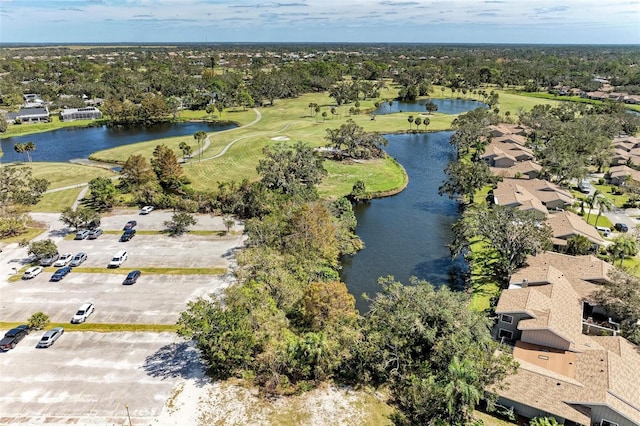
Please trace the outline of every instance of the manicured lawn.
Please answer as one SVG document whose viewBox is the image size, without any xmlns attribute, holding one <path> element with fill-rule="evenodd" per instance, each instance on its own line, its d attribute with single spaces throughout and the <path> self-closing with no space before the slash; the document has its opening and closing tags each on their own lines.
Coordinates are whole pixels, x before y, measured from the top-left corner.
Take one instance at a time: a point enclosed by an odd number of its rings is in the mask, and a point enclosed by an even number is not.
<svg viewBox="0 0 640 426">
<path fill-rule="evenodd" d="M 31 208 L 31 211 L 36 212 L 52 212 L 57 213 L 68 207 L 71 207 L 82 190 L 82 188 L 72 188 L 66 190 L 47 193 L 43 194 L 40 202 Z"/>
<path fill-rule="evenodd" d="M 0 242 L 8 244 L 13 243 L 17 243 L 23 240 L 29 241 L 36 237 L 47 230 L 44 228 L 27 228 L 27 231 L 24 233 L 14 237 L 4 238 L 0 239 Z"/>
<path fill-rule="evenodd" d="M 110 177 L 118 175 L 110 170 L 103 168 L 70 163 L 44 162 L 36 162 L 38 163 L 11 164 L 3 167 L 24 167 L 31 168 L 33 178 L 46 178 L 50 183 L 48 190 L 85 183 L 96 177 Z"/>
<path fill-rule="evenodd" d="M 541 99 L 551 99 L 559 101 L 582 103 L 597 105 L 601 105 L 605 103 L 599 100 L 584 98 L 577 96 L 558 96 L 553 94 L 540 92 L 533 93 L 525 92 L 521 92 L 520 95 L 530 97 Z M 640 105 L 628 104 L 624 104 L 625 108 L 636 111 L 640 111 Z"/>
<path fill-rule="evenodd" d="M 86 127 L 99 124 L 101 121 L 91 120 L 78 120 L 70 122 L 65 122 L 61 121 L 58 115 L 51 115 L 51 123 L 42 123 L 24 124 L 16 125 L 10 124 L 6 132 L 0 134 L 0 139 L 11 137 L 45 132 L 68 127 Z"/>
</svg>

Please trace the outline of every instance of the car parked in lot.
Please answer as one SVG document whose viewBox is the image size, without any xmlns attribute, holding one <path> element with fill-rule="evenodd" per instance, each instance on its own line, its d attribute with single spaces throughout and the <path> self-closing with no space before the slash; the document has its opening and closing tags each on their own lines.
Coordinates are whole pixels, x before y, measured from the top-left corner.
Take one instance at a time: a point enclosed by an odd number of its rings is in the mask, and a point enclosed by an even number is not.
<svg viewBox="0 0 640 426">
<path fill-rule="evenodd" d="M 57 327 L 50 330 L 46 331 L 36 346 L 38 348 L 46 348 L 52 346 L 55 342 L 64 332 L 64 327 Z"/>
<path fill-rule="evenodd" d="M 16 327 L 15 328 L 21 329 L 25 330 L 26 334 L 29 334 L 31 331 L 30 327 L 26 324 L 22 324 L 24 325 L 19 325 Z"/>
<path fill-rule="evenodd" d="M 123 285 L 131 285 L 136 283 L 141 274 L 141 270 L 134 270 L 130 272 L 129 273 L 123 282 Z"/>
<path fill-rule="evenodd" d="M 74 240 L 83 240 L 89 237 L 90 231 L 88 230 L 81 230 L 76 233 Z"/>
<path fill-rule="evenodd" d="M 611 229 L 606 227 L 600 226 L 596 226 L 595 228 L 600 232 L 602 233 L 604 237 L 609 237 L 611 233 Z"/>
<path fill-rule="evenodd" d="M 136 230 L 134 229 L 130 229 L 125 231 L 124 232 L 120 238 L 121 243 L 122 242 L 126 242 L 130 240 L 135 236 L 136 232 Z"/>
<path fill-rule="evenodd" d="M 53 266 L 58 267 L 66 266 L 66 265 L 70 263 L 73 258 L 73 254 L 71 253 L 65 253 L 58 258 L 58 260 L 53 263 Z"/>
<path fill-rule="evenodd" d="M 24 272 L 24 273 L 22 277 L 23 280 L 31 279 L 36 277 L 38 275 L 43 271 L 43 267 L 41 266 L 34 266 L 29 268 Z"/>
<path fill-rule="evenodd" d="M 141 208 L 140 215 L 146 215 L 153 211 L 154 209 L 154 207 L 152 206 L 145 206 Z"/>
<path fill-rule="evenodd" d="M 124 231 L 132 229 L 136 226 L 137 226 L 137 221 L 135 220 L 129 220 L 125 225 L 123 229 Z"/>
<path fill-rule="evenodd" d="M 40 265 L 43 266 L 51 266 L 54 262 L 58 260 L 60 254 L 56 253 L 54 254 L 45 256 L 40 259 Z"/>
<path fill-rule="evenodd" d="M 12 349 L 28 334 L 26 329 L 19 327 L 17 327 L 12 329 L 5 333 L 4 338 L 0 342 L 0 350 L 5 351 Z"/>
<path fill-rule="evenodd" d="M 79 252 L 74 256 L 69 265 L 73 267 L 79 266 L 80 265 L 85 261 L 86 261 L 87 257 L 86 253 L 82 252 Z"/>
<path fill-rule="evenodd" d="M 93 240 L 93 239 L 97 239 L 99 236 L 103 234 L 103 230 L 101 228 L 97 228 L 90 231 L 89 232 L 88 239 Z"/>
<path fill-rule="evenodd" d="M 62 280 L 65 276 L 71 272 L 71 268 L 70 266 L 66 266 L 61 268 L 54 272 L 55 273 L 51 276 L 50 281 L 58 281 Z"/>
<path fill-rule="evenodd" d="M 619 232 L 628 232 L 628 226 L 624 223 L 617 223 L 614 225 L 614 229 Z"/>
<path fill-rule="evenodd" d="M 126 251 L 118 251 L 120 252 L 116 253 L 109 263 L 108 266 L 110 268 L 117 268 L 121 266 L 127 259 L 128 255 Z"/>
<path fill-rule="evenodd" d="M 90 303 L 83 304 L 72 318 L 71 323 L 75 324 L 84 323 L 88 318 L 94 311 L 94 304 Z"/>
</svg>

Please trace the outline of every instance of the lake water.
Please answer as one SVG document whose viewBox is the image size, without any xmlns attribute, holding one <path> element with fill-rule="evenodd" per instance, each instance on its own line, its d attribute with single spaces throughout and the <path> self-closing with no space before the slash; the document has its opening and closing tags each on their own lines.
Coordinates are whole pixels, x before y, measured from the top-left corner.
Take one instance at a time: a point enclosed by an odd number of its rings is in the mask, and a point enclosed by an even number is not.
<svg viewBox="0 0 640 426">
<path fill-rule="evenodd" d="M 430 101 L 438 106 L 437 113 L 452 114 L 458 114 L 486 106 L 485 104 L 474 100 L 452 99 L 427 99 L 413 102 L 393 101 L 391 106 L 389 106 L 388 102 L 384 102 L 373 112 L 376 114 L 381 115 L 400 112 L 412 112 L 427 113 L 425 105 Z"/>
<path fill-rule="evenodd" d="M 462 259 L 452 260 L 448 246 L 452 239 L 451 225 L 459 216 L 458 203 L 445 196 L 438 195 L 438 189 L 445 177 L 444 170 L 449 161 L 455 158 L 455 152 L 449 141 L 452 131 L 431 133 L 395 135 L 385 136 L 389 143 L 386 151 L 404 167 L 409 177 L 409 184 L 403 192 L 391 197 L 373 200 L 369 203 L 356 206 L 355 211 L 358 222 L 357 231 L 366 248 L 343 262 L 342 279 L 356 299 L 357 307 L 362 311 L 367 309 L 367 303 L 360 296 L 365 293 L 372 297 L 379 289 L 377 281 L 380 276 L 393 275 L 397 280 L 407 284 L 411 276 L 426 280 L 435 285 L 450 285 L 454 287 L 461 285 L 461 275 L 468 268 Z"/>
<path fill-rule="evenodd" d="M 176 136 L 189 136 L 188 142 L 196 149 L 196 143 L 192 136 L 197 131 L 215 132 L 237 127 L 233 124 L 219 125 L 203 122 L 191 122 L 187 123 L 164 123 L 151 126 L 145 126 L 109 127 L 105 126 L 81 128 L 65 128 L 43 133 L 0 139 L 0 145 L 4 154 L 0 159 L 3 163 L 23 161 L 23 156 L 14 151 L 15 143 L 34 142 L 36 150 L 31 153 L 32 161 L 37 162 L 66 162 L 73 159 L 86 159 L 91 154 L 97 151 L 150 140 Z"/>
</svg>

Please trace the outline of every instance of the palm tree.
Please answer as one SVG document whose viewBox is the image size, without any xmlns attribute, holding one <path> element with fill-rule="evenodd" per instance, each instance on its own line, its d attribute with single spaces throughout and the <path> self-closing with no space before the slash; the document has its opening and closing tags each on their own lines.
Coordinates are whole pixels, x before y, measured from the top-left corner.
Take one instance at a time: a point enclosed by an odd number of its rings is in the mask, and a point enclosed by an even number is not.
<svg viewBox="0 0 640 426">
<path fill-rule="evenodd" d="M 31 163 L 32 161 L 30 153 L 31 151 L 35 151 L 36 149 L 35 143 L 31 141 L 24 143 L 24 151 L 26 152 L 29 162 Z"/>
<path fill-rule="evenodd" d="M 20 143 L 16 143 L 14 146 L 14 150 L 18 153 L 22 154 L 23 160 L 24 161 L 25 154 L 24 156 L 25 150 L 25 144 Z"/>
<path fill-rule="evenodd" d="M 456 355 L 448 365 L 449 381 L 444 387 L 444 395 L 447 401 L 447 409 L 450 417 L 457 417 L 462 415 L 462 418 L 467 418 L 477 404 L 479 403 L 482 393 L 475 385 L 477 378 L 477 373 L 470 367 L 466 361 L 460 362 Z"/>
<path fill-rule="evenodd" d="M 601 191 L 598 189 L 596 189 L 593 194 L 592 194 L 584 200 L 589 207 L 589 210 L 587 216 L 587 221 L 588 223 L 590 217 L 591 211 L 594 207 L 596 203 L 596 199 L 601 195 Z"/>
<path fill-rule="evenodd" d="M 193 136 L 195 140 L 196 140 L 198 144 L 199 150 L 200 159 L 202 158 L 202 154 L 203 148 L 201 145 L 207 137 L 207 133 L 203 131 L 196 131 Z"/>
<path fill-rule="evenodd" d="M 426 117 L 422 119 L 422 123 L 424 126 L 426 131 L 426 127 L 430 124 L 430 119 Z"/>
<path fill-rule="evenodd" d="M 422 119 L 420 117 L 416 117 L 418 118 L 415 118 L 414 122 L 418 131 L 419 127 L 422 123 Z"/>
<path fill-rule="evenodd" d="M 603 211 L 606 212 L 611 211 L 613 207 L 613 203 L 607 198 L 603 195 L 601 195 L 595 199 L 595 201 L 598 207 L 598 214 L 596 219 L 595 226 L 597 226 L 599 218 L 603 212 Z"/>
<path fill-rule="evenodd" d="M 414 117 L 411 115 L 409 115 L 407 119 L 407 122 L 408 120 L 410 127 L 410 131 L 411 129 L 412 124 L 414 121 Z"/>
<path fill-rule="evenodd" d="M 620 267 L 627 256 L 635 256 L 638 251 L 637 245 L 635 239 L 628 237 L 621 237 L 616 239 L 614 243 L 608 247 L 608 251 L 613 255 L 615 261 L 615 257 L 620 259 Z"/>
</svg>

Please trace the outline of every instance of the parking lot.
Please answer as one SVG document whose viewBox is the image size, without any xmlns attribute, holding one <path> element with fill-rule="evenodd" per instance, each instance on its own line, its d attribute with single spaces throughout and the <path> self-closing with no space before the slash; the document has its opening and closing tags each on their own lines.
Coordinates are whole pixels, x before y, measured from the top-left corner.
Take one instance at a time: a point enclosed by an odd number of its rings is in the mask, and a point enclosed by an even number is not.
<svg viewBox="0 0 640 426">
<path fill-rule="evenodd" d="M 66 332 L 52 347 L 45 349 L 35 349 L 42 332 L 33 332 L 20 342 L 16 348 L 0 355 L 0 424 L 115 424 L 119 425 L 128 424 L 126 404 L 134 424 L 150 424 L 153 418 L 159 415 L 177 379 L 199 376 L 200 372 L 197 354 L 193 348 L 172 333 L 114 333 Z"/>
<path fill-rule="evenodd" d="M 160 413 L 177 379 L 201 373 L 197 355 L 191 346 L 172 333 L 121 332 L 111 333 L 78 332 L 69 321 L 81 304 L 92 301 L 96 308 L 87 323 L 174 324 L 190 299 L 220 291 L 230 283 L 231 275 L 180 274 L 176 275 L 144 273 L 134 285 L 121 285 L 127 271 L 133 268 L 226 268 L 231 264 L 234 250 L 242 246 L 244 237 L 238 232 L 223 236 L 217 232 L 176 237 L 160 234 L 138 234 L 130 242 L 119 242 L 119 234 L 106 233 L 95 240 L 71 240 L 63 238 L 69 230 L 57 221 L 57 215 L 39 214 L 36 219 L 50 224 L 50 230 L 39 238 L 54 238 L 60 253 L 84 251 L 89 257 L 82 267 L 103 268 L 105 272 L 72 272 L 59 282 L 49 282 L 52 272 L 46 271 L 31 280 L 7 281 L 11 268 L 21 268 L 27 260 L 26 249 L 15 248 L 5 249 L 0 255 L 0 321 L 25 322 L 34 312 L 43 311 L 54 322 L 67 323 L 64 335 L 49 349 L 35 349 L 36 345 L 44 331 L 33 332 L 20 342 L 15 349 L 0 354 L 0 424 L 124 424 L 127 404 L 135 424 L 149 424 L 152 418 Z M 101 227 L 106 231 L 120 231 L 127 220 L 138 220 L 137 231 L 158 231 L 164 229 L 163 222 L 171 216 L 171 212 L 154 212 L 142 217 L 130 210 L 103 217 Z M 221 218 L 202 215 L 193 229 L 212 231 L 224 231 Z M 108 273 L 106 265 L 118 250 L 127 250 L 129 258 L 116 273 Z M 241 231 L 241 225 L 237 224 L 233 230 Z"/>
</svg>

